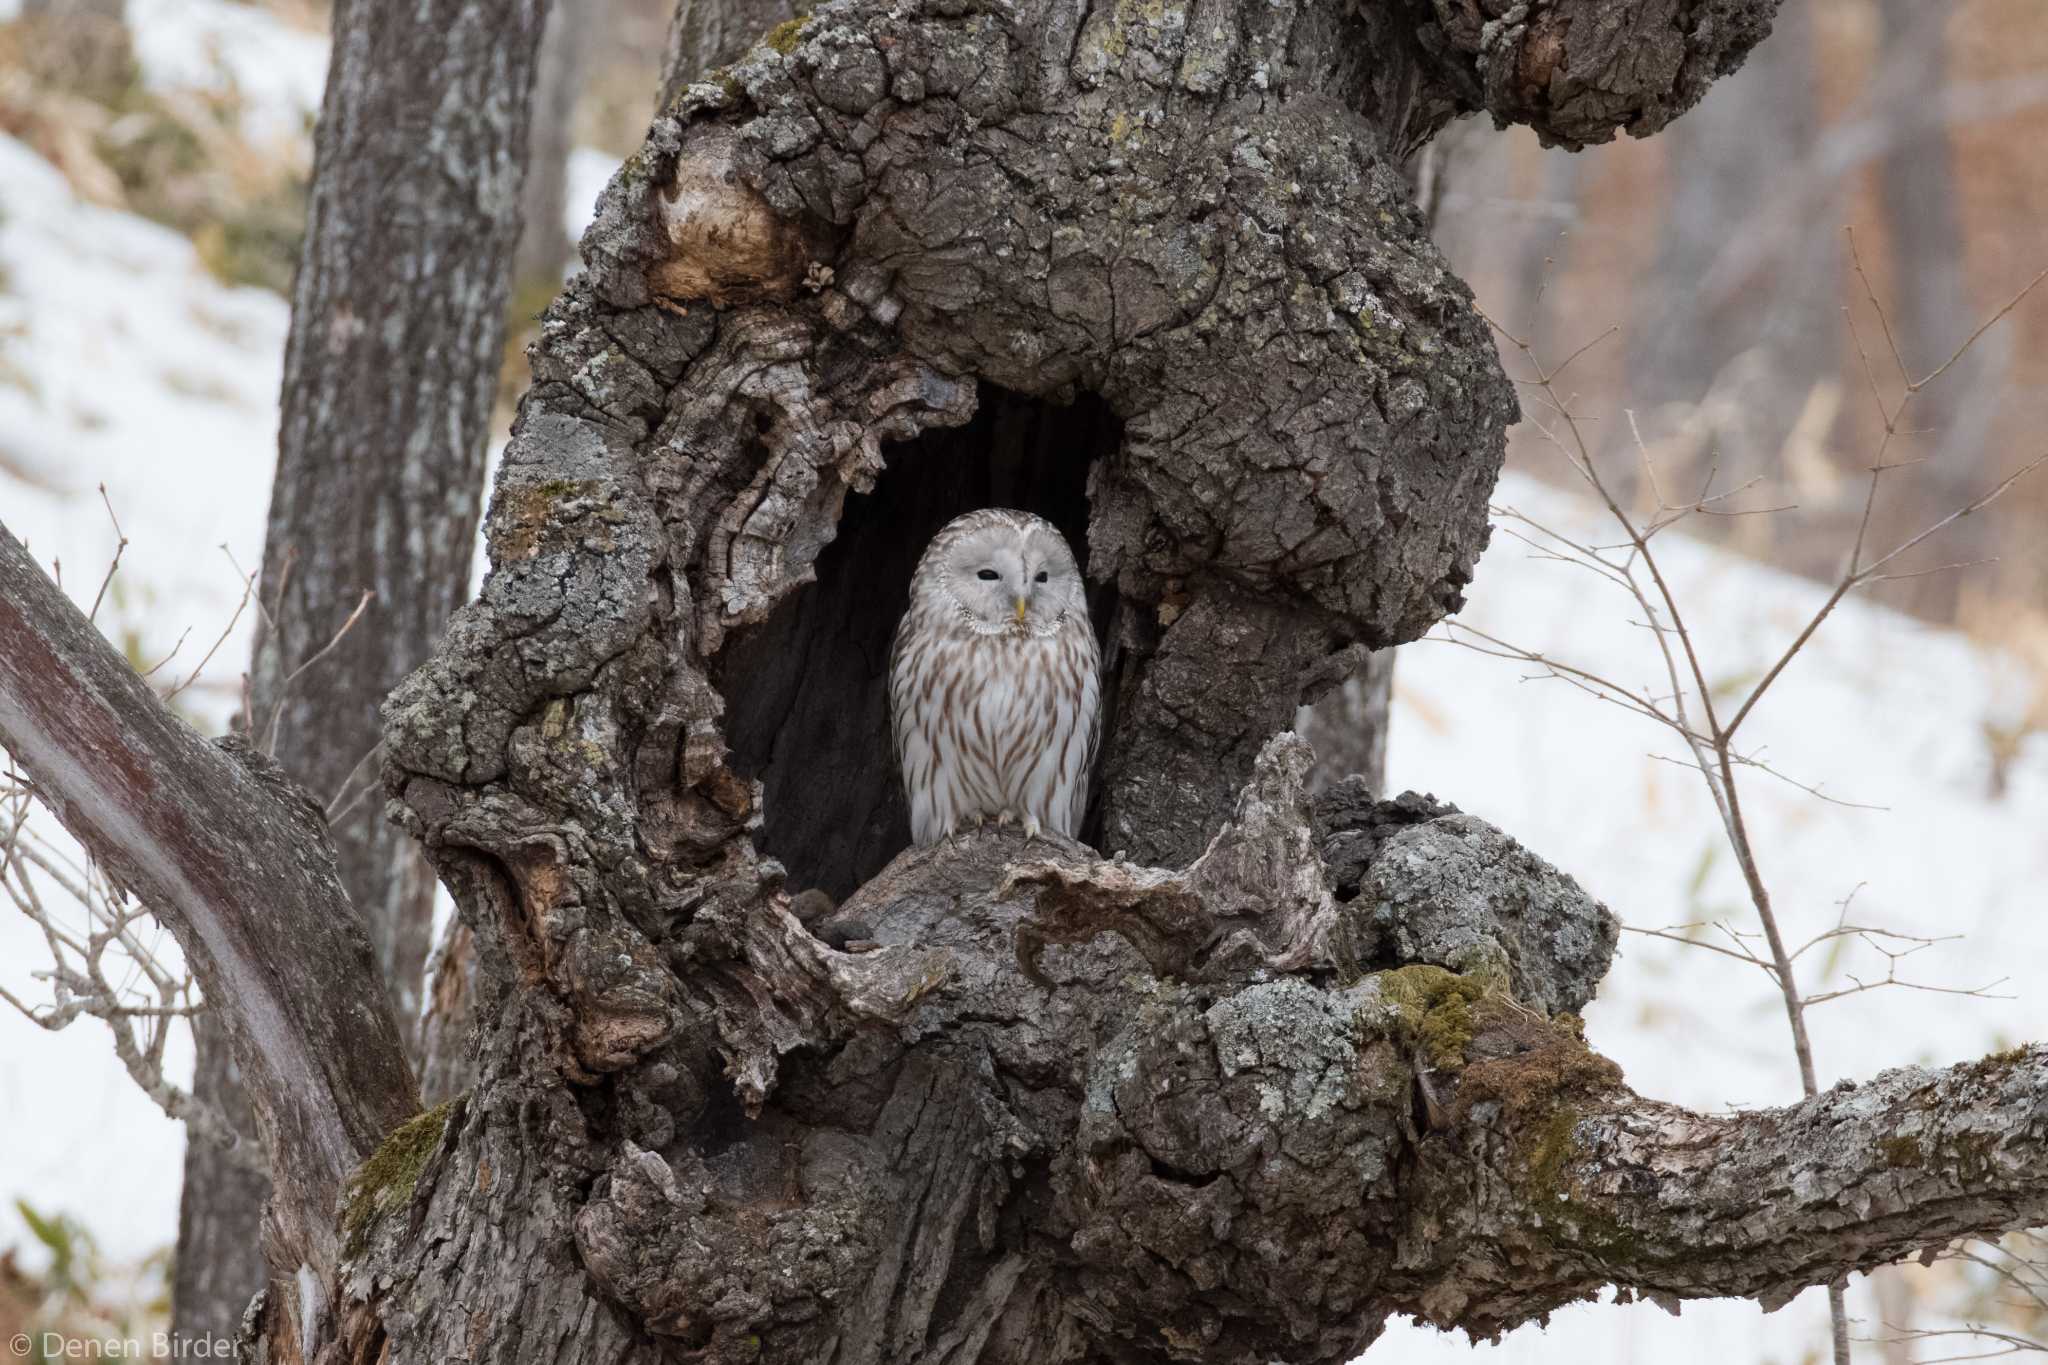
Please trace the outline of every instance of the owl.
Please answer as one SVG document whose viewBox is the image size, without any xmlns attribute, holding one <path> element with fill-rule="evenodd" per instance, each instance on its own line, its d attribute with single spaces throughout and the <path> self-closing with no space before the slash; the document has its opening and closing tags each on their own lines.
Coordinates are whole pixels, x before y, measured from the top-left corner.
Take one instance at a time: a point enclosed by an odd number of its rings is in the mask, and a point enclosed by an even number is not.
<svg viewBox="0 0 2048 1365">
<path fill-rule="evenodd" d="M 1032 838 L 1044 830 L 1075 837 L 1082 816 L 1099 721 L 1099 654 L 1075 557 L 1059 530 L 1042 518 L 1020 511 L 988 508 L 953 519 L 929 542 L 912 577 L 909 605 L 896 631 L 890 661 L 889 698 L 895 748 L 910 810 L 914 843 L 924 847 L 989 819 L 1018 822 Z"/>
</svg>

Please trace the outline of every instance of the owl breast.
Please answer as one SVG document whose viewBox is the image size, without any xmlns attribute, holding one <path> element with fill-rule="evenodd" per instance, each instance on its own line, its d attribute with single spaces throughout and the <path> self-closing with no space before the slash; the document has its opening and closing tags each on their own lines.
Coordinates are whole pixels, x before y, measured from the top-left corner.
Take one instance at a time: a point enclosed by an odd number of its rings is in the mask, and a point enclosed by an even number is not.
<svg viewBox="0 0 2048 1365">
<path fill-rule="evenodd" d="M 1072 620 L 1049 635 L 949 633 L 907 641 L 892 670 L 891 703 L 915 843 L 926 845 L 986 820 L 1021 823 L 1028 832 L 1052 831 L 1074 837 L 1083 811 L 1097 709 L 1098 661 L 1092 630 Z"/>
</svg>

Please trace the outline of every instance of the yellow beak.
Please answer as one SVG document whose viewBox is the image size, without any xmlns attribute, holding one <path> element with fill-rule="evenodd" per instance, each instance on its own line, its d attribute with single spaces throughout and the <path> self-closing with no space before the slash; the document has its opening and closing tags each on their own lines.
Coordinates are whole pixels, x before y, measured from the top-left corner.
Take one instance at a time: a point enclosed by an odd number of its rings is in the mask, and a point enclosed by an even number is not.
<svg viewBox="0 0 2048 1365">
<path fill-rule="evenodd" d="M 1019 596 L 1015 602 L 1016 618 L 1019 623 L 1023 623 L 1027 616 L 1027 600 Z"/>
</svg>

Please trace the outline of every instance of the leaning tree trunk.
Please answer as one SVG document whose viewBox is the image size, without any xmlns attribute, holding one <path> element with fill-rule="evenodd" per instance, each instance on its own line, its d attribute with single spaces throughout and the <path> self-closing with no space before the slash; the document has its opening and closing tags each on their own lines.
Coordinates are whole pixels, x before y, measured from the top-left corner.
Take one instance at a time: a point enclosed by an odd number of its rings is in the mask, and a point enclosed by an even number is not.
<svg viewBox="0 0 2048 1365">
<path fill-rule="evenodd" d="M 435 882 L 417 846 L 383 818 L 376 790 L 379 703 L 395 682 L 425 659 L 468 589 L 489 422 L 503 348 L 533 60 L 546 0 L 444 0 L 400 9 L 349 0 L 334 6 L 334 39 L 285 364 L 280 445 L 260 585 L 263 603 L 246 720 L 254 742 L 332 809 L 332 829 L 343 883 L 367 927 L 398 1019 L 418 1016 Z M 231 1338 L 264 1276 L 260 1229 L 266 1181 L 197 1141 L 187 1151 L 173 1296 L 176 1334 L 191 1342 Z M 196 1093 L 253 1131 L 220 1020 L 201 1017 Z M 367 592 L 370 606 L 331 649 L 326 648 Z"/>
<path fill-rule="evenodd" d="M 1613 954 L 1614 919 L 1558 873 L 1485 824 L 1415 796 L 1381 803 L 1350 781 L 1309 799 L 1307 747 L 1283 730 L 1302 694 L 1451 609 L 1485 537 L 1484 506 L 1514 404 L 1468 294 L 1439 264 L 1393 166 L 1455 109 L 1480 106 L 1567 142 L 1662 127 L 1763 34 L 1772 4 L 1570 0 L 1536 11 L 1198 0 L 1194 10 L 834 0 L 670 107 L 606 194 L 579 279 L 550 310 L 488 520 L 493 570 L 440 649 L 386 704 L 386 788 L 454 891 L 479 953 L 474 1087 L 393 1131 L 334 1200 L 336 1167 L 411 1103 L 410 1078 L 307 812 L 195 746 L 11 543 L 0 539 L 0 736 L 73 829 L 167 916 L 235 1031 L 282 1183 L 273 1210 L 306 1262 L 257 1317 L 253 1358 L 277 1361 L 1344 1361 L 1401 1313 L 1486 1336 L 1610 1285 L 1656 1298 L 1792 1293 L 1950 1238 L 2048 1221 L 2048 1047 L 1882 1077 L 1767 1114 L 1699 1116 L 1632 1095 L 1576 1021 Z M 896 832 L 876 685 L 900 587 L 925 529 L 981 500 L 1039 508 L 1085 543 L 1112 675 L 1096 830 L 1130 859 L 996 829 L 865 868 Z M 232 823 L 159 826 L 215 782 Z M 302 935 L 332 985 L 307 991 Z"/>
</svg>

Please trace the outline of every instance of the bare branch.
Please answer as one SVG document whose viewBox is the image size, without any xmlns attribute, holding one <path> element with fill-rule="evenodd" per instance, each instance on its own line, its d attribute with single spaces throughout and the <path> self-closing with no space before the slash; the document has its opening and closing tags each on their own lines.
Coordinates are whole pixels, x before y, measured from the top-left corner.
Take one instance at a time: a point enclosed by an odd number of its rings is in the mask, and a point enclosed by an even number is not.
<svg viewBox="0 0 2048 1365">
<path fill-rule="evenodd" d="M 417 1103 L 402 1047 L 359 924 L 339 885 L 316 811 L 256 755 L 237 757 L 202 740 L 177 719 L 6 533 L 0 535 L 0 741 L 35 784 L 36 792 L 109 875 L 109 885 L 138 897 L 162 918 L 224 1018 L 257 1106 L 274 1180 L 304 1197 L 280 1201 L 282 1248 L 328 1273 L 339 1255 L 335 1229 L 305 1211 L 331 1209 L 349 1172 Z"/>
</svg>

